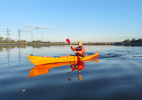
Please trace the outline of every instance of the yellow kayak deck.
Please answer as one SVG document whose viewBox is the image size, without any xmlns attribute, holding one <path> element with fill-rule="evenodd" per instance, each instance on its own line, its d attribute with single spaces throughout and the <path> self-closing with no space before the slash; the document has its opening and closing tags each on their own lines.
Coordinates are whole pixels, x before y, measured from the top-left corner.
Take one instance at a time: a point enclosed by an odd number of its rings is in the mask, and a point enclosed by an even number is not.
<svg viewBox="0 0 142 100">
<path fill-rule="evenodd" d="M 77 56 L 76 56 L 72 55 L 63 56 L 55 57 L 50 57 L 44 56 L 46 57 L 37 56 L 29 55 L 28 57 L 31 62 L 35 65 L 39 65 L 51 63 L 55 63 L 66 62 L 70 62 L 77 61 Z M 93 54 L 95 55 L 85 55 L 85 57 L 84 57 L 78 56 L 79 57 L 81 57 L 79 58 L 83 61 L 89 60 L 93 58 L 98 56 L 99 52 L 100 51 L 97 52 Z"/>
</svg>

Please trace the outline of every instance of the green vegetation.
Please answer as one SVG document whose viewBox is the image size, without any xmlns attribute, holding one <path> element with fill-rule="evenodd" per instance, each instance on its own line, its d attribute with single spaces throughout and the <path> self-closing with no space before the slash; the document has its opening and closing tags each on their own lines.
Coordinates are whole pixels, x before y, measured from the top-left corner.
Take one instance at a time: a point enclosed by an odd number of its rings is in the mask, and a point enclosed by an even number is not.
<svg viewBox="0 0 142 100">
<path fill-rule="evenodd" d="M 10 38 L 5 38 L 0 36 L 0 43 L 27 43 L 27 42 L 28 41 L 22 40 L 19 41 L 18 39 L 17 41 L 13 40 Z M 50 43 L 49 41 L 45 42 L 44 42 L 40 40 L 35 40 L 37 41 L 33 40 L 32 42 L 28 42 L 28 43 Z"/>
<path fill-rule="evenodd" d="M 139 38 L 137 41 L 134 37 L 132 40 L 127 39 L 122 42 L 123 43 L 142 43 L 142 39 Z"/>
<path fill-rule="evenodd" d="M 5 38 L 0 36 L 0 43 L 33 43 L 31 44 L 38 43 L 45 43 L 58 44 L 64 44 L 66 42 L 54 42 L 46 41 L 46 42 L 39 40 L 35 40 L 37 41 L 33 40 L 32 42 L 28 42 L 24 40 L 19 40 L 21 41 L 17 40 L 18 41 L 13 40 L 10 38 Z"/>
<path fill-rule="evenodd" d="M 0 36 L 0 43 L 25 43 L 27 41 L 23 40 L 19 41 L 20 40 L 17 41 L 13 40 L 10 38 L 5 38 Z"/>
<path fill-rule="evenodd" d="M 44 42 L 40 40 L 35 40 L 37 41 L 33 40 L 32 42 L 27 42 L 30 43 L 51 43 L 49 41 L 45 42 Z"/>
</svg>

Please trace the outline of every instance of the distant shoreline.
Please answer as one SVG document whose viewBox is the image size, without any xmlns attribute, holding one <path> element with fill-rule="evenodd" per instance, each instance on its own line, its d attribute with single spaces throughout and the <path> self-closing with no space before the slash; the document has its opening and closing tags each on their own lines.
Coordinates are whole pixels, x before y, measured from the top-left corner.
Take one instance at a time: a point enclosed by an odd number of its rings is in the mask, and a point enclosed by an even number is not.
<svg viewBox="0 0 142 100">
<path fill-rule="evenodd" d="M 70 45 L 67 43 L 0 43 L 0 45 Z M 83 45 L 142 45 L 142 43 L 83 43 Z M 70 43 L 73 45 L 79 45 L 76 43 Z"/>
</svg>

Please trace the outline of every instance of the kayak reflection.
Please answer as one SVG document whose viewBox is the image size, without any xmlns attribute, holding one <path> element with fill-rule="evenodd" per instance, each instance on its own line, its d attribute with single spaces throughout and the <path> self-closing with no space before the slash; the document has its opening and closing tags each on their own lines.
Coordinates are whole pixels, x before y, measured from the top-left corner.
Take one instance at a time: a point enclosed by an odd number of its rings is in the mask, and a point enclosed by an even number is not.
<svg viewBox="0 0 142 100">
<path fill-rule="evenodd" d="M 85 64 L 78 56 L 77 59 L 77 64 L 72 64 L 70 67 L 72 68 L 72 72 L 76 70 L 78 70 L 78 72 L 82 72 L 80 71 L 83 70 L 85 66 Z"/>
<path fill-rule="evenodd" d="M 84 69 L 85 65 L 85 63 L 79 59 L 78 60 L 77 62 L 70 62 L 56 63 L 46 64 L 42 65 L 38 65 L 31 69 L 30 74 L 28 77 L 32 77 L 45 74 L 51 72 L 49 70 L 53 68 L 61 66 L 70 65 L 70 66 L 72 69 L 72 71 L 78 70 L 78 72 L 79 72 Z M 98 56 L 96 57 L 91 59 L 88 61 L 95 62 L 99 62 L 99 60 Z"/>
<path fill-rule="evenodd" d="M 65 62 L 63 63 L 55 63 L 42 65 L 38 65 L 31 69 L 30 74 L 28 77 L 32 77 L 40 75 L 45 74 L 50 72 L 49 69 L 57 67 L 62 66 L 73 64 L 77 63 L 75 62 Z"/>
</svg>

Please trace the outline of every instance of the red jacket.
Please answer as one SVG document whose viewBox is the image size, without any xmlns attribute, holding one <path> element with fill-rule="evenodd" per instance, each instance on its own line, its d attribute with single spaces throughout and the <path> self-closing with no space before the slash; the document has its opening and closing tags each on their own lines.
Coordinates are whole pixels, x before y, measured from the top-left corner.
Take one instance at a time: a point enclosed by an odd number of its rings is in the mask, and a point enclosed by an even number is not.
<svg viewBox="0 0 142 100">
<path fill-rule="evenodd" d="M 72 71 L 79 70 L 83 70 L 85 66 L 84 62 L 81 63 L 83 64 L 77 64 L 78 68 L 75 68 L 75 65 L 71 65 L 70 67 L 72 68 Z"/>
<path fill-rule="evenodd" d="M 75 68 L 75 65 L 71 65 L 70 67 L 72 68 L 72 71 L 77 70 L 83 70 L 85 66 L 84 62 L 78 57 L 77 58 L 77 64 L 75 64 L 79 67 L 77 68 Z"/>
<path fill-rule="evenodd" d="M 79 55 L 85 55 L 85 49 L 82 45 L 82 47 L 76 47 L 74 48 L 71 46 L 72 51 L 76 51 L 78 52 L 75 54 Z"/>
</svg>

